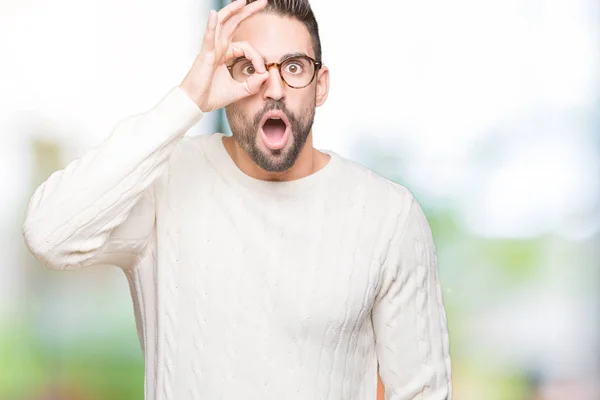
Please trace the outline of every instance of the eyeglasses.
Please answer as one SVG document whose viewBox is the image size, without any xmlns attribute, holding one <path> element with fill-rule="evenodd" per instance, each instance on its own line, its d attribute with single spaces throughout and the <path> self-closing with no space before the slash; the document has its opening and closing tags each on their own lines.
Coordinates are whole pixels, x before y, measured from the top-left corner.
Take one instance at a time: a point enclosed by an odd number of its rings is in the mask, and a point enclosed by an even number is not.
<svg viewBox="0 0 600 400">
<path fill-rule="evenodd" d="M 318 70 L 322 65 L 322 61 L 317 61 L 310 57 L 306 56 L 294 56 L 284 60 L 280 63 L 270 63 L 264 65 L 267 71 L 274 66 L 278 68 L 280 76 L 286 85 L 292 88 L 299 89 L 303 88 L 309 85 L 314 79 Z M 246 58 L 242 58 L 233 63 L 232 65 L 227 67 L 233 79 L 241 83 L 246 81 L 248 77 L 256 72 L 252 62 Z"/>
</svg>

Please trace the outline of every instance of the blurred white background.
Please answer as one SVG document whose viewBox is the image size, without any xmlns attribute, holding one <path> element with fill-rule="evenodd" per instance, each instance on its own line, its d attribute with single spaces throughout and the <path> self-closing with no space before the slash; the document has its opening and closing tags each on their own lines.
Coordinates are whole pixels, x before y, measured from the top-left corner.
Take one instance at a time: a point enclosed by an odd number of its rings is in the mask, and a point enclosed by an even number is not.
<svg viewBox="0 0 600 400">
<path fill-rule="evenodd" d="M 373 2 L 312 0 L 313 8 L 320 26 L 324 62 L 332 70 L 329 101 L 317 110 L 314 131 L 315 147 L 337 151 L 410 188 L 424 206 L 434 231 L 451 331 L 455 399 L 460 400 L 541 399 L 598 400 L 600 361 L 598 243 L 600 224 L 600 55 L 600 10 L 598 0 L 531 0 L 383 1 Z M 140 399 L 142 366 L 126 281 L 116 268 L 64 273 L 44 270 L 25 250 L 20 231 L 25 207 L 35 187 L 51 173 L 106 137 L 121 118 L 149 109 L 185 76 L 199 48 L 209 8 L 221 8 L 218 0 L 147 1 L 3 0 L 0 4 L 0 160 L 1 242 L 4 265 L 0 288 L 0 355 L 0 399 L 22 399 L 56 391 L 65 399 Z M 213 133 L 224 114 L 217 112 L 207 115 L 189 134 Z"/>
</svg>

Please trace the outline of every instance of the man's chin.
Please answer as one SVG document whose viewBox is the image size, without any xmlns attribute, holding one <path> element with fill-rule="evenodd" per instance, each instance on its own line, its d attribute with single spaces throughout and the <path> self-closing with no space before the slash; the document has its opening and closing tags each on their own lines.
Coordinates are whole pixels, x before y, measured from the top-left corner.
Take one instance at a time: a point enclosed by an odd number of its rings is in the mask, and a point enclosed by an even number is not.
<svg viewBox="0 0 600 400">
<path fill-rule="evenodd" d="M 285 148 L 281 149 L 273 150 L 269 149 L 265 150 L 263 149 L 259 149 L 260 155 L 254 159 L 255 163 L 264 170 L 268 172 L 284 172 L 290 169 L 293 164 L 288 159 L 288 149 Z"/>
</svg>

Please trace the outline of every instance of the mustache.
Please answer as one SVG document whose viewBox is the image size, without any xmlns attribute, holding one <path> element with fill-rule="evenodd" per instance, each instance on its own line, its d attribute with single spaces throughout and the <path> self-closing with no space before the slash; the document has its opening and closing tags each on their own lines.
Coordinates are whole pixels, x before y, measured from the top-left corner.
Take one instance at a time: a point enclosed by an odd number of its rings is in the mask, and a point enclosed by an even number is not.
<svg viewBox="0 0 600 400">
<path fill-rule="evenodd" d="M 257 126 L 260 122 L 264 115 L 268 112 L 273 110 L 277 110 L 281 111 L 286 114 L 286 115 L 290 121 L 295 120 L 295 116 L 288 110 L 283 101 L 279 100 L 270 100 L 263 108 L 260 112 L 257 113 L 254 119 L 254 125 Z"/>
</svg>

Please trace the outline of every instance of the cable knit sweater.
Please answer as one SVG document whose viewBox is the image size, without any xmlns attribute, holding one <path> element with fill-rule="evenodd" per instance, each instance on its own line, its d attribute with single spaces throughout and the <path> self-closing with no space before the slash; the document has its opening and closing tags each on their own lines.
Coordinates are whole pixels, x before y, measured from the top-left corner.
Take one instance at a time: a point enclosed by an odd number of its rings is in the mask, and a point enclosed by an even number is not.
<svg viewBox="0 0 600 400">
<path fill-rule="evenodd" d="M 451 400 L 451 369 L 447 324 L 432 233 L 425 215 L 410 190 L 328 150 L 329 164 L 310 176 L 287 182 L 262 181 L 248 176 L 237 167 L 223 145 L 221 132 L 193 137 L 184 135 L 203 115 L 197 106 L 179 87 L 174 87 L 150 110 L 121 120 L 103 142 L 49 177 L 31 196 L 23 228 L 24 240 L 33 254 L 50 269 L 68 270 L 98 265 L 115 265 L 123 269 L 130 285 L 138 334 L 145 358 L 145 398 L 149 400 L 373 400 L 376 396 L 378 370 L 384 385 L 386 400 Z"/>
</svg>

